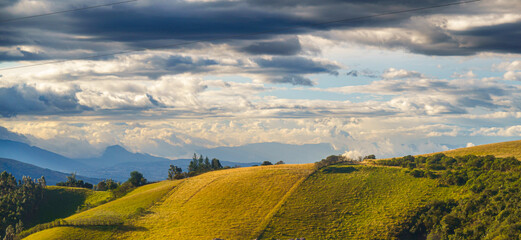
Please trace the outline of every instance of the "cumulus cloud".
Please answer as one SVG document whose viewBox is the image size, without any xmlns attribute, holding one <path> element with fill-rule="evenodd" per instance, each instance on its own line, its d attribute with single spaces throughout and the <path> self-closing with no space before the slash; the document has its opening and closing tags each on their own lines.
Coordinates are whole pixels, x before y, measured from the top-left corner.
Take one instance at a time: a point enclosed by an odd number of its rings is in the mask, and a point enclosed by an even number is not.
<svg viewBox="0 0 521 240">
<path fill-rule="evenodd" d="M 386 70 L 385 70 L 383 74 L 382 73 L 382 78 L 387 79 L 397 79 L 416 78 L 422 78 L 426 77 L 422 74 L 416 71 L 411 71 L 403 69 L 400 69 L 390 68 Z"/>
<path fill-rule="evenodd" d="M 247 46 L 242 48 L 241 51 L 256 55 L 260 54 L 277 55 L 295 55 L 302 51 L 302 47 L 298 38 L 294 37 L 286 40 L 266 41 L 251 44 Z"/>
<path fill-rule="evenodd" d="M 22 84 L 16 86 L 0 88 L 0 115 L 7 117 L 15 116 L 21 114 L 36 115 L 65 114 L 80 113 L 86 110 L 90 108 L 80 104 L 78 98 L 76 98 L 75 93 L 76 89 L 71 89 L 66 92 L 57 92 L 47 89 L 39 90 L 34 87 Z"/>
</svg>

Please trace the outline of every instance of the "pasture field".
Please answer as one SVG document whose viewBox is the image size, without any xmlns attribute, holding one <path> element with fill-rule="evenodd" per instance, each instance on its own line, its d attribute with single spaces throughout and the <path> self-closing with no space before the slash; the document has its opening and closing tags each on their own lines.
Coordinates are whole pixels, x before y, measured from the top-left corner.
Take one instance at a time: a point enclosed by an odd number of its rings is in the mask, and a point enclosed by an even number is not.
<svg viewBox="0 0 521 240">
<path fill-rule="evenodd" d="M 454 186 L 446 187 L 438 187 L 436 180 L 425 178 L 414 178 L 403 169 L 384 167 L 373 167 L 354 165 L 336 165 L 325 168 L 309 177 L 287 200 L 270 221 L 267 227 L 261 235 L 261 239 L 285 239 L 303 237 L 307 239 L 391 239 L 400 230 L 400 226 L 408 221 L 418 207 L 423 206 L 429 202 L 435 200 L 456 199 L 464 196 L 465 190 L 461 187 Z"/>
</svg>

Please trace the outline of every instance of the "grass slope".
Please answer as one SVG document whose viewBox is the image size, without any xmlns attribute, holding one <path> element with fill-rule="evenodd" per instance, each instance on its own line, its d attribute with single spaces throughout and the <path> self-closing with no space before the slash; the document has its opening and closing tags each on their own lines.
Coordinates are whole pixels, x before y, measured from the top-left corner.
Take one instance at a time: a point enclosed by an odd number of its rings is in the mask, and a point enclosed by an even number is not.
<svg viewBox="0 0 521 240">
<path fill-rule="evenodd" d="M 178 184 L 183 181 L 165 181 L 147 185 L 136 189 L 123 197 L 94 208 L 88 210 L 71 216 L 64 219 L 69 222 L 78 222 L 108 220 L 120 219 L 124 221 L 128 218 L 142 213 L 144 209 L 150 208 L 154 204 L 166 195 Z M 114 227 L 59 227 L 48 229 L 31 235 L 24 239 L 112 239 L 112 235 L 114 231 Z M 135 227 L 129 230 L 137 230 Z"/>
<path fill-rule="evenodd" d="M 187 179 L 174 190 L 164 203 L 151 209 L 152 213 L 133 222 L 134 226 L 147 231 L 129 231 L 118 234 L 118 239 L 211 239 L 215 238 L 232 239 L 253 239 L 258 235 L 282 201 L 284 201 L 284 197 L 312 172 L 312 164 L 305 165 L 285 165 L 242 168 L 210 172 L 197 177 Z"/>
<path fill-rule="evenodd" d="M 94 191 L 89 189 L 81 188 L 51 186 L 47 186 L 44 194 L 44 198 L 32 222 L 29 223 L 25 226 L 32 226 L 41 223 L 50 222 L 59 218 L 64 218 L 73 215 L 79 207 L 88 205 L 91 206 L 96 206 L 107 202 L 112 196 L 111 192 L 103 191 Z"/>
<path fill-rule="evenodd" d="M 466 190 L 461 187 L 437 187 L 436 180 L 424 178 L 415 178 L 398 168 L 341 165 L 331 166 L 311 175 L 313 168 L 312 164 L 304 165 L 284 165 L 241 168 L 210 172 L 199 176 L 177 181 L 165 181 L 140 187 L 124 197 L 67 218 L 66 221 L 78 221 L 121 218 L 124 222 L 124 226 L 110 227 L 57 227 L 33 234 L 25 239 L 211 239 L 215 238 L 230 239 L 253 239 L 260 236 L 264 239 L 278 238 L 283 239 L 302 237 L 309 239 L 362 239 L 373 238 L 384 239 L 396 232 L 400 225 L 409 220 L 415 209 L 437 199 L 458 198 L 464 196 Z"/>
<path fill-rule="evenodd" d="M 521 161 L 521 140 L 516 140 L 518 141 L 514 141 L 495 143 L 475 146 L 471 147 L 455 149 L 447 151 L 441 152 L 448 156 L 454 157 L 456 156 L 473 155 L 482 156 L 489 155 L 493 155 L 497 157 L 515 157 Z M 425 154 L 425 156 L 436 154 L 435 152 L 431 154 Z"/>
<path fill-rule="evenodd" d="M 343 165 L 345 166 L 331 166 L 309 177 L 294 194 L 289 197 L 280 210 L 271 220 L 262 235 L 262 239 L 284 239 L 302 237 L 309 239 L 389 239 L 395 232 L 398 227 L 408 219 L 416 208 L 436 199 L 459 198 L 463 189 L 456 187 L 436 187 L 437 184 L 435 180 L 424 178 L 414 178 L 399 168 L 355 166 Z"/>
</svg>

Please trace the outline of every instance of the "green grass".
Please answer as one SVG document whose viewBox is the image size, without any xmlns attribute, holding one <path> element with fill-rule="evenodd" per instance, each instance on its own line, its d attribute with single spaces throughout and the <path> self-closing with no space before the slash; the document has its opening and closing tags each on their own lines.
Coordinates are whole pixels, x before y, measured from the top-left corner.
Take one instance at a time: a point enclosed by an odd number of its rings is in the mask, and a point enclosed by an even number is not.
<svg viewBox="0 0 521 240">
<path fill-rule="evenodd" d="M 155 203 L 159 201 L 178 184 L 183 181 L 164 181 L 143 186 L 132 191 L 123 197 L 99 206 L 71 216 L 66 218 L 65 221 L 73 223 L 75 222 L 96 221 L 109 220 L 118 219 L 124 221 L 133 216 L 142 214 L 144 209 L 148 209 Z M 57 227 L 38 232 L 29 236 L 24 239 L 113 239 L 112 235 L 116 227 L 108 226 L 106 227 Z M 129 230 L 129 226 L 123 226 L 118 228 Z M 136 228 L 130 228 L 130 230 L 136 230 Z M 98 199 L 93 197 L 91 200 Z"/>
<path fill-rule="evenodd" d="M 280 203 L 288 193 L 293 188 L 312 172 L 312 165 L 307 165 L 283 165 L 233 169 L 210 172 L 196 177 L 190 178 L 178 186 L 163 203 L 150 209 L 152 213 L 133 222 L 133 226 L 147 231 L 122 231 L 117 235 L 118 239 L 211 239 L 215 238 L 232 239 L 254 239 L 263 228 L 263 224 L 267 222 Z"/>
<path fill-rule="evenodd" d="M 76 212 L 78 208 L 85 205 L 96 206 L 106 202 L 112 198 L 112 193 L 105 191 L 95 191 L 83 188 L 62 187 L 56 186 L 47 186 L 44 193 L 44 198 L 38 210 L 34 215 L 33 221 L 26 223 L 26 227 L 38 224 L 52 221 L 59 218 L 64 218 L 72 215 Z"/>
<path fill-rule="evenodd" d="M 487 155 L 493 155 L 497 157 L 515 157 L 519 160 L 521 160 L 521 140 L 513 141 L 496 143 L 481 145 L 465 148 L 456 149 L 443 152 L 445 155 L 453 157 L 457 156 L 472 155 L 484 156 Z M 431 154 L 425 154 L 428 155 L 433 155 Z"/>
<path fill-rule="evenodd" d="M 215 238 L 230 239 L 254 239 L 260 236 L 264 239 L 278 238 L 283 239 L 302 237 L 309 239 L 361 239 L 374 238 L 385 239 L 391 236 L 414 214 L 416 209 L 436 199 L 461 198 L 467 193 L 462 187 L 438 187 L 436 180 L 424 178 L 414 178 L 403 169 L 396 168 L 340 165 L 329 167 L 310 175 L 313 171 L 313 164 L 303 165 L 281 165 L 231 169 L 211 172 L 183 180 L 165 181 L 148 185 L 138 188 L 121 198 L 66 218 L 70 222 L 78 221 L 119 218 L 123 220 L 123 226 L 90 227 L 58 227 L 42 231 L 29 236 L 25 239 L 211 239 Z"/>
<path fill-rule="evenodd" d="M 262 235 L 262 239 L 269 239 L 273 238 L 284 239 L 302 237 L 309 239 L 389 239 L 399 229 L 400 225 L 408 220 L 416 208 L 436 199 L 460 198 L 465 190 L 459 187 L 437 187 L 436 180 L 424 178 L 415 178 L 406 173 L 403 169 L 382 167 L 352 166 L 343 165 L 329 167 L 313 175 L 303 182 L 296 192 L 288 198 L 279 211 L 273 217 Z"/>
</svg>

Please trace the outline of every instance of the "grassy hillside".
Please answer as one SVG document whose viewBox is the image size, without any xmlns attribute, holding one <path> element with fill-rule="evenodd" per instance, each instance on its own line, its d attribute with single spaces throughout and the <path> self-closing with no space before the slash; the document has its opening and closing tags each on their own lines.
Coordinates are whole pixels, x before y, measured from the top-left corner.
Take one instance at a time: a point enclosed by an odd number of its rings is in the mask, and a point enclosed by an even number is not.
<svg viewBox="0 0 521 240">
<path fill-rule="evenodd" d="M 514 141 L 495 143 L 482 145 L 471 147 L 456 149 L 443 152 L 445 155 L 453 157 L 457 156 L 470 155 L 484 156 L 487 155 L 493 155 L 497 157 L 515 157 L 519 160 L 521 160 L 521 140 L 516 140 L 518 141 Z M 425 156 L 437 154 L 433 153 L 431 154 L 425 154 Z"/>
<path fill-rule="evenodd" d="M 264 239 L 305 237 L 309 239 L 333 238 L 340 239 L 360 239 L 369 237 L 385 238 L 395 233 L 400 226 L 409 220 L 418 208 L 433 200 L 443 200 L 463 197 L 464 188 L 455 186 L 437 187 L 436 180 L 425 178 L 415 178 L 400 168 L 356 166 L 342 165 L 329 167 L 311 175 L 313 165 L 285 165 L 243 168 L 211 172 L 195 177 L 179 181 L 166 181 L 141 187 L 122 198 L 70 217 L 66 221 L 87 221 L 91 219 L 123 219 L 124 226 L 90 227 L 58 227 L 31 235 L 27 239 L 209 239 L 217 238 L 230 239 L 253 239 L 260 236 Z"/>
<path fill-rule="evenodd" d="M 217 237 L 228 239 L 251 239 L 258 235 L 266 225 L 271 217 L 290 194 L 312 171 L 312 164 L 305 165 L 283 165 L 233 169 L 211 172 L 195 177 L 179 181 L 164 181 L 139 188 L 122 198 L 65 219 L 67 221 L 84 221 L 118 217 L 124 220 L 124 225 L 115 227 L 58 227 L 42 231 L 25 238 L 28 239 L 211 239 Z"/>
<path fill-rule="evenodd" d="M 71 223 L 78 222 L 112 221 L 124 221 L 131 217 L 143 214 L 145 210 L 149 208 L 155 203 L 159 201 L 165 196 L 177 185 L 183 181 L 165 181 L 157 183 L 151 184 L 136 189 L 123 197 L 102 205 L 80 213 L 70 216 L 64 220 Z M 107 227 L 59 227 L 48 229 L 31 235 L 25 239 L 112 239 L 111 236 L 116 227 L 109 226 Z M 128 230 L 135 230 L 138 228 L 131 228 Z M 124 226 L 118 228 L 126 229 Z"/>
<path fill-rule="evenodd" d="M 307 179 L 296 192 L 289 197 L 280 210 L 270 221 L 262 235 L 262 239 L 269 239 L 273 238 L 284 239 L 302 237 L 309 239 L 386 239 L 395 234 L 400 225 L 407 221 L 418 207 L 425 205 L 429 201 L 461 197 L 462 187 L 437 187 L 437 183 L 434 179 L 420 178 L 415 178 L 405 173 L 403 169 L 394 168 L 340 165 L 326 168 Z"/>
<path fill-rule="evenodd" d="M 258 235 L 270 218 L 278 209 L 280 205 L 285 199 L 312 171 L 312 164 L 305 165 L 285 165 L 232 169 L 228 170 L 211 172 L 200 176 L 188 179 L 177 187 L 163 204 L 150 208 L 151 213 L 131 224 L 138 229 L 146 229 L 146 231 L 132 231 L 122 232 L 117 235 L 117 239 L 211 239 L 215 238 L 232 239 L 253 239 Z"/>
<path fill-rule="evenodd" d="M 26 226 L 31 226 L 40 223 L 50 222 L 56 219 L 73 215 L 79 207 L 86 206 L 96 206 L 106 202 L 112 197 L 112 193 L 105 191 L 94 191 L 89 189 L 81 188 L 51 186 L 47 186 L 44 193 L 44 198 L 32 222 L 26 224 Z"/>
</svg>

